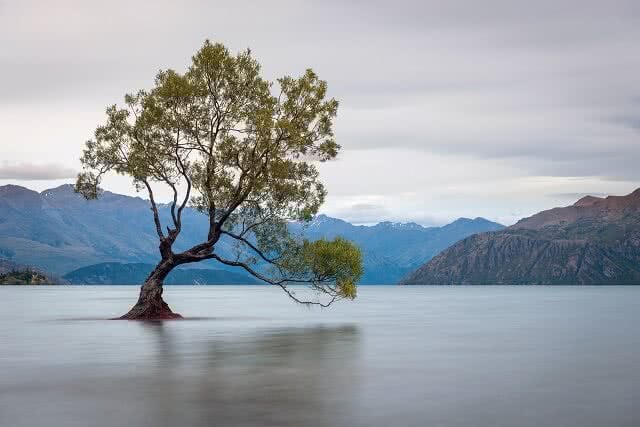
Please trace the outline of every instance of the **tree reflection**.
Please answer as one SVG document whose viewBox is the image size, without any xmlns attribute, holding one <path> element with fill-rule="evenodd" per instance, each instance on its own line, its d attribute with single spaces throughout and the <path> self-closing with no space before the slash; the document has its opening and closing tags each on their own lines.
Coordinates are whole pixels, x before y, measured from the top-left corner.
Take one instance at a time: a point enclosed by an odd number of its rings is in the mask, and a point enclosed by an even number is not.
<svg viewBox="0 0 640 427">
<path fill-rule="evenodd" d="M 358 379 L 359 339 L 358 329 L 353 325 L 273 329 L 245 335 L 214 339 L 204 343 L 202 348 L 184 347 L 175 342 L 181 338 L 161 322 L 145 325 L 157 338 L 157 374 L 143 383 L 145 390 L 139 390 L 138 396 L 144 396 L 145 417 L 153 426 L 184 425 L 206 426 L 213 425 L 289 425 L 328 426 L 346 423 L 356 396 Z"/>
</svg>

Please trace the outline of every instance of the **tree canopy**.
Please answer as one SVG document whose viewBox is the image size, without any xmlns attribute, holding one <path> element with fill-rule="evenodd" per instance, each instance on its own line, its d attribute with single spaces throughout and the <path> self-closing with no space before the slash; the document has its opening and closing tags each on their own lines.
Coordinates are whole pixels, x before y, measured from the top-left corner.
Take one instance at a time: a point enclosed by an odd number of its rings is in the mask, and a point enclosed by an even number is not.
<svg viewBox="0 0 640 427">
<path fill-rule="evenodd" d="M 333 122 L 337 113 L 338 101 L 327 97 L 327 84 L 310 69 L 298 78 L 286 76 L 270 82 L 262 78 L 260 66 L 249 49 L 234 55 L 225 46 L 207 41 L 193 57 L 191 65 L 183 75 L 173 70 L 162 70 L 157 74 L 153 88 L 126 95 L 123 106 L 110 106 L 106 112 L 106 122 L 95 130 L 95 138 L 87 142 L 81 160 L 84 169 L 77 177 L 76 190 L 89 199 L 100 196 L 99 186 L 104 175 L 111 172 L 131 177 L 137 189 L 148 192 L 162 259 L 176 265 L 211 259 L 230 266 L 235 266 L 268 283 L 279 286 L 298 302 L 325 306 L 338 299 L 355 297 L 357 281 L 363 272 L 360 250 L 350 242 L 343 239 L 308 241 L 289 233 L 288 221 L 309 221 L 317 212 L 327 193 L 319 178 L 317 163 L 335 159 L 340 148 L 334 139 Z M 189 205 L 209 216 L 209 228 L 201 243 L 183 252 L 174 253 L 173 246 L 183 227 L 183 210 Z M 170 205 L 170 224 L 162 224 L 153 190 L 157 184 L 167 185 L 173 195 Z M 327 298 L 299 299 L 290 284 L 304 284 Z M 215 249 L 222 236 L 234 242 L 235 255 L 224 259 Z"/>
</svg>

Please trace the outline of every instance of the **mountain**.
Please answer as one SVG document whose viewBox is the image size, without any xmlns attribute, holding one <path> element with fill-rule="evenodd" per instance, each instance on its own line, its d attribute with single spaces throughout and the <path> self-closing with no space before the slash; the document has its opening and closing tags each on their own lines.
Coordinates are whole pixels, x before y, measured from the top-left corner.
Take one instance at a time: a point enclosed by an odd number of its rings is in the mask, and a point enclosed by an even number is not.
<svg viewBox="0 0 640 427">
<path fill-rule="evenodd" d="M 158 241 L 151 216 L 149 202 L 140 198 L 121 195 L 105 191 L 98 200 L 88 201 L 74 192 L 72 185 L 65 185 L 38 193 L 20 186 L 9 185 L 0 187 L 0 255 L 13 261 L 33 265 L 47 271 L 60 275 L 84 266 L 105 262 L 132 262 L 155 263 L 158 258 Z M 207 219 L 195 211 L 189 210 L 184 213 L 185 228 L 176 245 L 177 250 L 185 249 L 191 245 L 197 243 L 207 228 Z M 164 208 L 160 210 L 167 224 L 168 209 Z M 226 250 L 222 241 L 219 249 Z"/>
<path fill-rule="evenodd" d="M 627 196 L 611 196 L 604 198 L 588 196 L 581 199 L 571 206 L 547 210 L 521 220 L 516 224 L 501 231 L 474 235 L 455 244 L 406 277 L 401 284 L 419 284 L 450 285 L 463 284 L 555 284 L 578 285 L 619 284 L 640 284 L 640 188 Z"/>
<path fill-rule="evenodd" d="M 29 270 L 27 271 L 16 271 L 0 274 L 0 285 L 44 285 L 57 284 L 46 276 L 34 270 Z"/>
<path fill-rule="evenodd" d="M 142 284 L 154 267 L 154 264 L 134 263 L 125 264 L 119 263 L 102 263 L 81 268 L 67 274 L 63 277 L 72 284 L 114 284 L 119 285 Z M 164 282 L 169 285 L 180 285 L 193 284 L 210 285 L 223 284 L 230 285 L 257 284 L 258 281 L 243 274 L 223 270 L 203 269 L 193 269 L 177 268 L 171 272 Z"/>
<path fill-rule="evenodd" d="M 401 223 L 383 222 L 373 226 L 357 226 L 342 220 L 329 217 L 325 215 L 318 215 L 306 228 L 300 224 L 292 224 L 291 229 L 300 232 L 310 239 L 331 238 L 341 236 L 354 242 L 362 249 L 364 257 L 364 274 L 361 280 L 361 284 L 389 284 L 396 283 L 408 272 L 418 267 L 444 249 L 463 238 L 476 233 L 502 229 L 502 225 L 480 218 L 471 219 L 461 218 L 443 227 L 423 227 L 414 223 L 405 224 Z"/>
<path fill-rule="evenodd" d="M 103 263 L 130 263 L 155 264 L 158 259 L 158 243 L 148 201 L 138 197 L 130 197 L 106 191 L 96 200 L 88 201 L 74 192 L 72 185 L 65 185 L 38 193 L 23 187 L 9 185 L 0 187 L 0 256 L 18 262 L 33 265 L 45 271 L 61 275 L 85 267 Z M 319 214 L 311 223 L 303 224 L 294 222 L 290 224 L 291 230 L 312 239 L 342 236 L 355 242 L 363 249 L 365 270 L 361 283 L 366 284 L 395 283 L 408 272 L 413 270 L 436 254 L 457 241 L 475 233 L 501 229 L 501 225 L 481 218 L 461 219 L 442 227 L 423 227 L 414 223 L 405 224 L 385 222 L 372 226 L 357 226 L 341 220 Z M 208 219 L 196 210 L 187 208 L 183 215 L 183 230 L 176 244 L 176 250 L 183 250 L 199 242 L 208 229 Z M 224 255 L 233 258 L 233 249 L 229 241 L 222 239 L 215 247 Z M 237 272 L 239 270 L 210 261 L 202 266 Z M 168 224 L 169 214 L 167 206 L 159 206 L 163 223 Z"/>
</svg>

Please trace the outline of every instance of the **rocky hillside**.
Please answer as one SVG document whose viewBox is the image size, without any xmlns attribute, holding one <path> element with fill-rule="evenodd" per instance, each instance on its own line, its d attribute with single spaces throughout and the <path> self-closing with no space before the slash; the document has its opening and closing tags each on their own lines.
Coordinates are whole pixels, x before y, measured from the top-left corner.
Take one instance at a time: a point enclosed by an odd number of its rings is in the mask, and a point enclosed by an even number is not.
<svg viewBox="0 0 640 427">
<path fill-rule="evenodd" d="M 18 264 L 12 262 L 4 259 L 0 259 L 0 285 L 38 285 L 61 284 L 65 282 L 58 278 L 51 277 L 31 267 Z"/>
<path fill-rule="evenodd" d="M 43 274 L 33 270 L 29 270 L 25 271 L 16 271 L 0 274 L 0 285 L 41 285 L 56 284 Z"/>
<path fill-rule="evenodd" d="M 627 196 L 611 196 L 604 198 L 588 196 L 577 201 L 574 205 L 541 212 L 501 231 L 474 235 L 455 244 L 406 277 L 400 284 L 458 285 L 509 284 L 579 285 L 640 284 L 640 188 Z"/>
</svg>

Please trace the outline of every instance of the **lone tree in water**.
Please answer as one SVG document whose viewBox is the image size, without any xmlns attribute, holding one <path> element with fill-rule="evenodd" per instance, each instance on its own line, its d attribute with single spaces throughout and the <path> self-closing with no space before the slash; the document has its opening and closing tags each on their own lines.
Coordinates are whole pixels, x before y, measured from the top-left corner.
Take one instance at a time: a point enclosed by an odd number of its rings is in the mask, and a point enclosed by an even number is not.
<svg viewBox="0 0 640 427">
<path fill-rule="evenodd" d="M 297 302 L 325 306 L 344 298 L 355 299 L 357 281 L 362 273 L 361 253 L 357 247 L 344 239 L 306 241 L 289 234 L 287 224 L 289 220 L 309 221 L 323 202 L 326 193 L 314 162 L 335 159 L 340 147 L 333 138 L 332 124 L 337 112 L 338 101 L 326 98 L 327 85 L 308 69 L 300 78 L 282 77 L 274 84 L 261 78 L 260 66 L 249 50 L 233 55 L 223 45 L 206 42 L 193 58 L 190 68 L 183 75 L 173 70 L 159 71 L 152 90 L 125 95 L 125 108 L 112 106 L 107 109 L 106 123 L 96 129 L 94 139 L 87 142 L 81 160 L 84 169 L 77 177 L 76 190 L 90 200 L 100 196 L 99 184 L 104 174 L 110 172 L 130 176 L 137 190 L 147 190 L 159 243 L 160 261 L 142 285 L 138 301 L 122 319 L 164 319 L 182 317 L 172 311 L 162 298 L 164 278 L 177 266 L 212 259 L 229 266 L 235 266 L 270 284 L 278 286 Z M 208 216 L 208 231 L 200 243 L 183 252 L 174 252 L 173 246 L 183 229 L 183 211 L 189 204 Z M 169 224 L 163 227 L 153 190 L 157 184 L 167 185 L 173 195 Z M 233 257 L 223 257 L 216 247 L 222 237 L 235 243 L 236 253 Z M 305 285 L 314 291 L 312 299 L 303 299 L 291 288 L 292 284 Z"/>
</svg>

